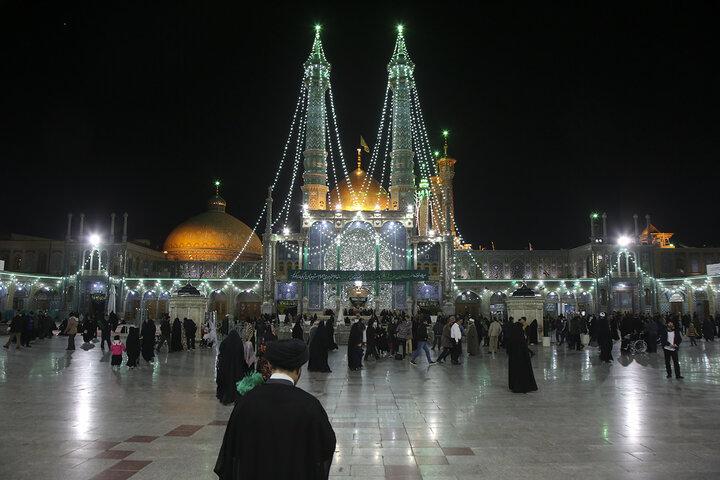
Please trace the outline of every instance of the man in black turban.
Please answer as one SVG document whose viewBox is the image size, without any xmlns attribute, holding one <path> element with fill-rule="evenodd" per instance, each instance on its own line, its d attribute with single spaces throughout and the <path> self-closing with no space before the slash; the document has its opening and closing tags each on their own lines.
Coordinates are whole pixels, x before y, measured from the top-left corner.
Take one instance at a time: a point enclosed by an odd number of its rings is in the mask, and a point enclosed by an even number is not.
<svg viewBox="0 0 720 480">
<path fill-rule="evenodd" d="M 243 478 L 327 479 L 337 439 L 325 411 L 319 401 L 310 394 L 295 386 L 300 378 L 302 367 L 308 360 L 308 347 L 301 339 L 291 339 L 267 342 L 265 356 L 271 366 L 272 374 L 266 383 L 259 385 L 239 398 L 229 420 L 214 472 L 223 480 L 235 480 Z M 282 452 L 282 461 L 278 461 L 278 452 Z"/>
</svg>

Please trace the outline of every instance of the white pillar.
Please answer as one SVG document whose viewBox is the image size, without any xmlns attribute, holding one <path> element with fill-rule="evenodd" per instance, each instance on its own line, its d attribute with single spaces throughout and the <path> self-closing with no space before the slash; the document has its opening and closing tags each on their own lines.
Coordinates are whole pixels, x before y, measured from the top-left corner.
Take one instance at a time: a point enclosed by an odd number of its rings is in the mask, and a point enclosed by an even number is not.
<svg viewBox="0 0 720 480">
<path fill-rule="evenodd" d="M 123 227 L 122 242 L 125 243 L 127 242 L 127 228 L 128 214 L 126 211 L 123 215 L 124 220 Z"/>
<path fill-rule="evenodd" d="M 71 233 L 72 213 L 68 213 L 67 231 L 66 234 L 66 241 L 70 241 L 72 237 L 71 234 Z"/>
</svg>

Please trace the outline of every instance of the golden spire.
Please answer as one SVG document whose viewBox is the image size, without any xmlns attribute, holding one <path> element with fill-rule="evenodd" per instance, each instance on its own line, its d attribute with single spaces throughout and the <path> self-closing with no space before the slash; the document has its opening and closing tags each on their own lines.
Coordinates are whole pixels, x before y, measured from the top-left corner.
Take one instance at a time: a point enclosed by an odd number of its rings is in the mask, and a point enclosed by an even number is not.
<svg viewBox="0 0 720 480">
<path fill-rule="evenodd" d="M 219 191 L 220 181 L 218 180 L 217 179 L 214 183 L 214 184 L 216 188 L 216 196 L 219 196 Z"/>
<path fill-rule="evenodd" d="M 359 169 L 361 169 L 361 148 L 358 148 L 357 151 L 358 152 L 357 167 Z"/>
<path fill-rule="evenodd" d="M 447 158 L 448 154 L 447 152 L 448 146 L 447 142 L 448 132 L 449 134 L 448 130 L 444 130 L 442 133 L 444 138 L 444 157 Z"/>
</svg>

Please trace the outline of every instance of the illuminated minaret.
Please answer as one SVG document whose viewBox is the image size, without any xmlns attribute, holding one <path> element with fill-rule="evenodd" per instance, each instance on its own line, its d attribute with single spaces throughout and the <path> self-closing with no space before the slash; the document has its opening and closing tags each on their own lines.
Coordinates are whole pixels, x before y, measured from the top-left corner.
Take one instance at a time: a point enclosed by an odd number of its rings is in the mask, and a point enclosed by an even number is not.
<svg viewBox="0 0 720 480">
<path fill-rule="evenodd" d="M 438 192 L 442 195 L 441 204 L 444 208 L 442 215 L 444 222 L 442 229 L 443 234 L 451 233 L 455 237 L 457 234 L 455 230 L 454 213 L 454 200 L 453 181 L 455 173 L 454 168 L 457 159 L 448 157 L 448 149 L 447 140 L 448 132 L 446 129 L 443 134 L 445 142 L 444 147 L 444 155 L 437 160 L 438 172 L 440 179 L 440 188 L 442 188 L 442 192 Z"/>
<path fill-rule="evenodd" d="M 307 117 L 305 143 L 304 160 L 303 185 L 301 189 L 303 193 L 303 202 L 311 210 L 325 210 L 327 206 L 327 158 L 325 125 L 327 116 L 325 102 L 325 95 L 329 86 L 331 65 L 325 57 L 320 37 L 320 26 L 316 26 L 315 39 L 310 56 L 304 65 L 304 83 L 308 91 Z"/>
<path fill-rule="evenodd" d="M 392 106 L 392 142 L 390 184 L 391 209 L 404 211 L 415 203 L 415 177 L 413 165 L 414 152 L 412 150 L 411 107 L 411 90 L 413 86 L 413 75 L 414 65 L 411 61 L 405 45 L 402 26 L 398 26 L 398 35 L 393 55 L 387 68 L 389 73 L 389 83 L 393 93 Z"/>
</svg>

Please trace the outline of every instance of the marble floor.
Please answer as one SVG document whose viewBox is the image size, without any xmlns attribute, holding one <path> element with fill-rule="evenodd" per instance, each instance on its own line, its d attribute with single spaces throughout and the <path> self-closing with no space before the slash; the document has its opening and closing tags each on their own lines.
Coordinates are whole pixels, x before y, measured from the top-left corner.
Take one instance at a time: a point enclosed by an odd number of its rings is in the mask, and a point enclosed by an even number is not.
<svg viewBox="0 0 720 480">
<path fill-rule="evenodd" d="M 694 348 L 684 341 L 680 355 L 685 380 L 666 379 L 662 353 L 620 357 L 616 344 L 614 365 L 600 364 L 596 348 L 580 352 L 537 346 L 533 361 L 539 392 L 512 395 L 507 388 L 507 360 L 503 354 L 464 358 L 461 366 L 446 364 L 430 367 L 421 359 L 418 366 L 388 358 L 369 362 L 360 372 L 347 372 L 344 349 L 330 353 L 331 375 L 304 372 L 299 384 L 323 402 L 337 434 L 337 447 L 331 472 L 332 478 L 445 479 L 497 478 L 508 479 L 720 479 L 720 342 L 700 343 Z M 153 365 L 142 364 L 139 369 L 113 371 L 97 344 L 87 350 L 79 345 L 74 353 L 65 352 L 66 338 L 38 340 L 30 349 L 2 349 L 0 356 L 0 402 L 4 424 L 0 441 L 0 478 L 5 479 L 210 479 L 231 407 L 221 406 L 214 397 L 214 350 L 160 354 Z"/>
</svg>

